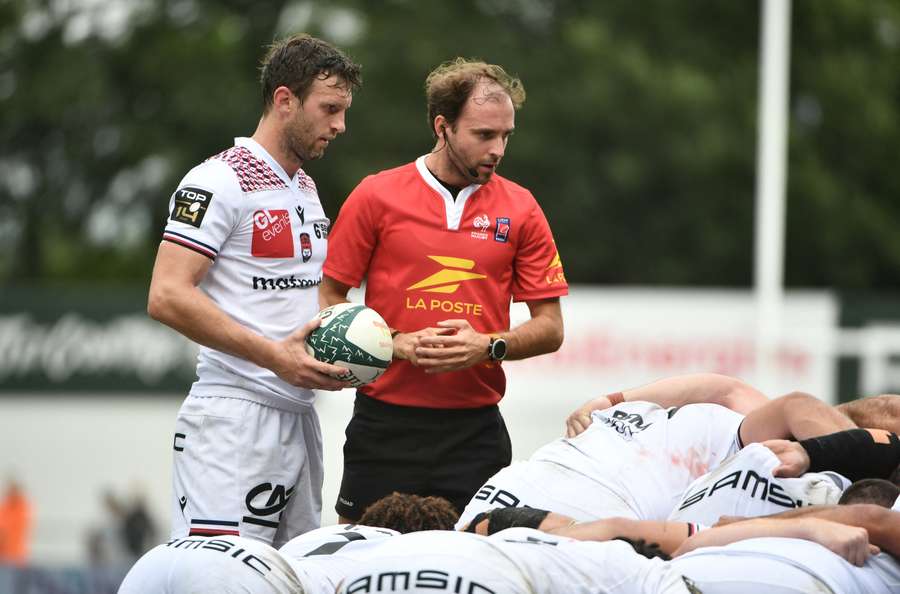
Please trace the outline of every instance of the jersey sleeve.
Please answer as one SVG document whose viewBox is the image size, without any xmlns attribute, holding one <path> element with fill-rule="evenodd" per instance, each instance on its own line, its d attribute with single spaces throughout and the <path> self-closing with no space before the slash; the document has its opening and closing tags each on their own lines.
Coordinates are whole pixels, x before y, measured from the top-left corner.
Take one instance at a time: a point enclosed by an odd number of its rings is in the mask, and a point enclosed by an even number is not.
<svg viewBox="0 0 900 594">
<path fill-rule="evenodd" d="M 215 260 L 222 245 L 230 235 L 237 224 L 240 216 L 241 192 L 233 171 L 225 165 L 214 161 L 209 161 L 192 169 L 182 180 L 170 199 L 166 226 L 163 235 L 164 240 L 180 245 Z"/>
<path fill-rule="evenodd" d="M 535 201 L 533 209 L 525 223 L 514 262 L 515 270 L 512 292 L 514 301 L 529 301 L 557 297 L 568 294 L 568 285 L 565 278 L 561 261 L 548 223 L 540 206 Z"/>
<path fill-rule="evenodd" d="M 368 177 L 353 190 L 341 208 L 334 226 L 330 233 L 328 252 L 324 266 L 324 274 L 344 284 L 359 287 L 368 269 L 378 236 L 378 229 L 372 214 L 374 198 L 369 186 Z"/>
</svg>

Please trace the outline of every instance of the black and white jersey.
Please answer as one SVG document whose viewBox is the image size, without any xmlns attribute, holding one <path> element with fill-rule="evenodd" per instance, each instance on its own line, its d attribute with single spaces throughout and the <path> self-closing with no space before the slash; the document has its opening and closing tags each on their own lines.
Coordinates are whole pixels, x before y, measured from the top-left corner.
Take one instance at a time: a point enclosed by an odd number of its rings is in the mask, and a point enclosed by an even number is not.
<svg viewBox="0 0 900 594">
<path fill-rule="evenodd" d="M 259 594 L 302 594 L 306 590 L 289 564 L 277 550 L 256 540 L 229 535 L 224 536 L 179 538 L 153 548 L 139 559 L 126 576 L 117 594 L 238 594 L 248 592 Z"/>
<path fill-rule="evenodd" d="M 371 550 L 383 544 L 386 540 L 401 534 L 393 530 L 352 524 L 343 524 L 323 527 L 296 537 L 281 547 L 279 551 L 291 565 L 305 587 L 304 594 L 333 594 L 341 581 Z"/>
<path fill-rule="evenodd" d="M 338 592 L 342 594 L 356 594 L 382 592 L 433 594 L 437 592 L 476 594 L 684 594 L 688 592 L 680 576 L 660 560 L 650 560 L 638 555 L 624 542 L 584 542 L 563 538 L 526 528 L 512 528 L 488 537 L 451 531 L 436 531 L 408 534 L 389 540 L 369 553 L 354 571 L 346 577 Z"/>
<path fill-rule="evenodd" d="M 237 138 L 233 147 L 195 167 L 184 177 L 170 200 L 169 213 L 163 239 L 194 251 L 212 260 L 212 265 L 199 286 L 225 313 L 247 328 L 274 340 L 283 339 L 314 317 L 318 310 L 318 289 L 326 256 L 329 221 L 326 217 L 312 179 L 300 170 L 291 178 L 261 145 L 249 138 Z M 313 391 L 287 384 L 270 371 L 238 357 L 201 346 L 198 361 L 198 379 L 190 393 L 199 396 L 230 396 L 253 400 L 283 408 L 312 403 Z"/>
<path fill-rule="evenodd" d="M 723 516 L 760 517 L 810 505 L 828 505 L 837 504 L 844 490 L 850 485 L 850 480 L 834 472 L 808 473 L 796 478 L 775 478 L 772 472 L 781 464 L 778 458 L 771 450 L 760 444 L 751 444 L 724 461 L 719 467 L 693 482 L 687 489 L 676 508 L 669 516 L 669 520 L 713 525 Z"/>
</svg>

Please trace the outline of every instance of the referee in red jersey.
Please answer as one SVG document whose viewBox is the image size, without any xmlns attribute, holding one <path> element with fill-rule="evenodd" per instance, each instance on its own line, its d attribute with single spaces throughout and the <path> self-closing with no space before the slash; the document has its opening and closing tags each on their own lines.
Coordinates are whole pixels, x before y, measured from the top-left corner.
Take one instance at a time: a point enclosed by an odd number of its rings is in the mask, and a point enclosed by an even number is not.
<svg viewBox="0 0 900 594">
<path fill-rule="evenodd" d="M 349 289 L 366 280 L 365 304 L 379 312 L 392 328 L 395 360 L 382 377 L 358 390 L 352 418 L 346 430 L 343 478 L 336 509 L 342 521 L 357 521 L 369 504 L 394 491 L 447 497 L 460 511 L 485 480 L 512 461 L 509 435 L 497 405 L 506 390 L 502 361 L 526 358 L 558 350 L 564 337 L 559 298 L 569 291 L 548 221 L 530 191 L 495 173 L 514 128 L 515 112 L 526 99 L 522 82 L 495 65 L 458 58 L 436 68 L 425 80 L 428 118 L 436 143 L 431 152 L 407 164 L 366 177 L 346 199 L 331 234 L 320 294 L 322 307 L 345 301 Z M 532 318 L 510 330 L 509 301 L 526 301 Z"/>
</svg>

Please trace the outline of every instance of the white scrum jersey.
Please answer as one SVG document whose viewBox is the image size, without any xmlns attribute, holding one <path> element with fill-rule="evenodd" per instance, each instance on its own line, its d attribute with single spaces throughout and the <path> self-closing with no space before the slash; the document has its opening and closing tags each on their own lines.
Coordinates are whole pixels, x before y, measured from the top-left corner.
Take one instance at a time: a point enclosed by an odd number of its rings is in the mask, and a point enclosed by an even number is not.
<svg viewBox="0 0 900 594">
<path fill-rule="evenodd" d="M 658 559 L 650 560 L 639 555 L 626 543 L 620 541 L 604 542 L 585 542 L 568 539 L 525 528 L 511 528 L 488 537 L 451 531 L 435 531 L 415 533 L 392 539 L 372 551 L 353 573 L 347 576 L 338 592 L 342 594 L 357 594 L 381 592 L 477 594 L 595 594 L 605 593 L 638 594 L 688 594 L 682 577 Z"/>
<path fill-rule="evenodd" d="M 701 548 L 673 560 L 670 565 L 681 574 L 692 580 L 704 594 L 755 592 L 777 593 L 786 592 L 831 592 L 835 594 L 897 594 L 900 590 L 900 565 L 889 555 L 882 553 L 870 557 L 862 567 L 855 566 L 817 543 L 805 540 L 786 538 L 757 538 L 740 541 L 726 546 Z"/>
<path fill-rule="evenodd" d="M 248 592 L 259 594 L 303 594 L 305 590 L 290 565 L 277 550 L 256 540 L 228 535 L 227 536 L 179 538 L 153 548 L 139 559 L 126 576 L 117 594 L 242 594 Z"/>
<path fill-rule="evenodd" d="M 669 520 L 713 525 L 723 516 L 757 517 L 774 514 L 809 505 L 828 505 L 837 504 L 844 490 L 850 485 L 850 480 L 834 472 L 808 473 L 796 478 L 775 478 L 772 471 L 780 465 L 778 457 L 770 450 L 761 444 L 750 444 L 714 470 L 693 482 L 687 489 L 679 504 L 669 516 Z"/>
<path fill-rule="evenodd" d="M 617 516 L 646 520 L 663 520 L 669 515 L 690 483 L 719 464 L 740 447 L 738 433 L 743 416 L 728 409 L 714 404 L 696 404 L 667 409 L 645 402 L 626 402 L 592 414 L 592 424 L 577 437 L 558 439 L 538 449 L 528 461 L 507 467 L 488 480 L 466 507 L 457 526 L 464 526 L 478 513 L 500 507 L 528 506 L 566 514 L 580 521 L 585 521 Z"/>
<path fill-rule="evenodd" d="M 310 531 L 293 539 L 281 547 L 279 551 L 291 565 L 304 586 L 304 594 L 333 594 L 343 578 L 355 569 L 360 559 L 364 559 L 370 551 L 392 537 L 399 536 L 399 532 L 389 529 L 350 524 L 328 526 Z"/>
<path fill-rule="evenodd" d="M 193 168 L 182 180 L 169 203 L 169 215 L 163 239 L 194 251 L 212 260 L 212 266 L 199 286 L 225 313 L 247 328 L 274 340 L 283 339 L 314 317 L 318 310 L 318 293 L 326 252 L 329 223 L 319 199 L 314 182 L 301 169 L 290 179 L 281 166 L 260 145 L 250 138 L 236 138 L 234 146 Z M 198 380 L 191 389 L 192 395 L 245 398 L 291 411 L 309 406 L 314 398 L 313 391 L 289 385 L 270 371 L 240 358 L 202 346 L 198 359 Z"/>
</svg>

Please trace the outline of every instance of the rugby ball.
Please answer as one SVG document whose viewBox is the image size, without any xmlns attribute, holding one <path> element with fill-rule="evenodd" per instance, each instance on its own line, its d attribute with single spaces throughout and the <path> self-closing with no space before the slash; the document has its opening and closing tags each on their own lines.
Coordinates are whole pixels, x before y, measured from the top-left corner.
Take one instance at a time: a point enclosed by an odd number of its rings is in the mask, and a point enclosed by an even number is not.
<svg viewBox="0 0 900 594">
<path fill-rule="evenodd" d="M 361 304 L 341 303 L 323 309 L 316 316 L 322 320 L 320 326 L 312 331 L 306 339 L 306 351 L 318 360 L 346 368 L 350 375 L 339 378 L 349 381 L 353 386 L 360 386 L 372 382 L 384 372 L 392 360 L 393 352 L 393 343 L 389 328 L 384 320 L 376 311 Z"/>
</svg>

